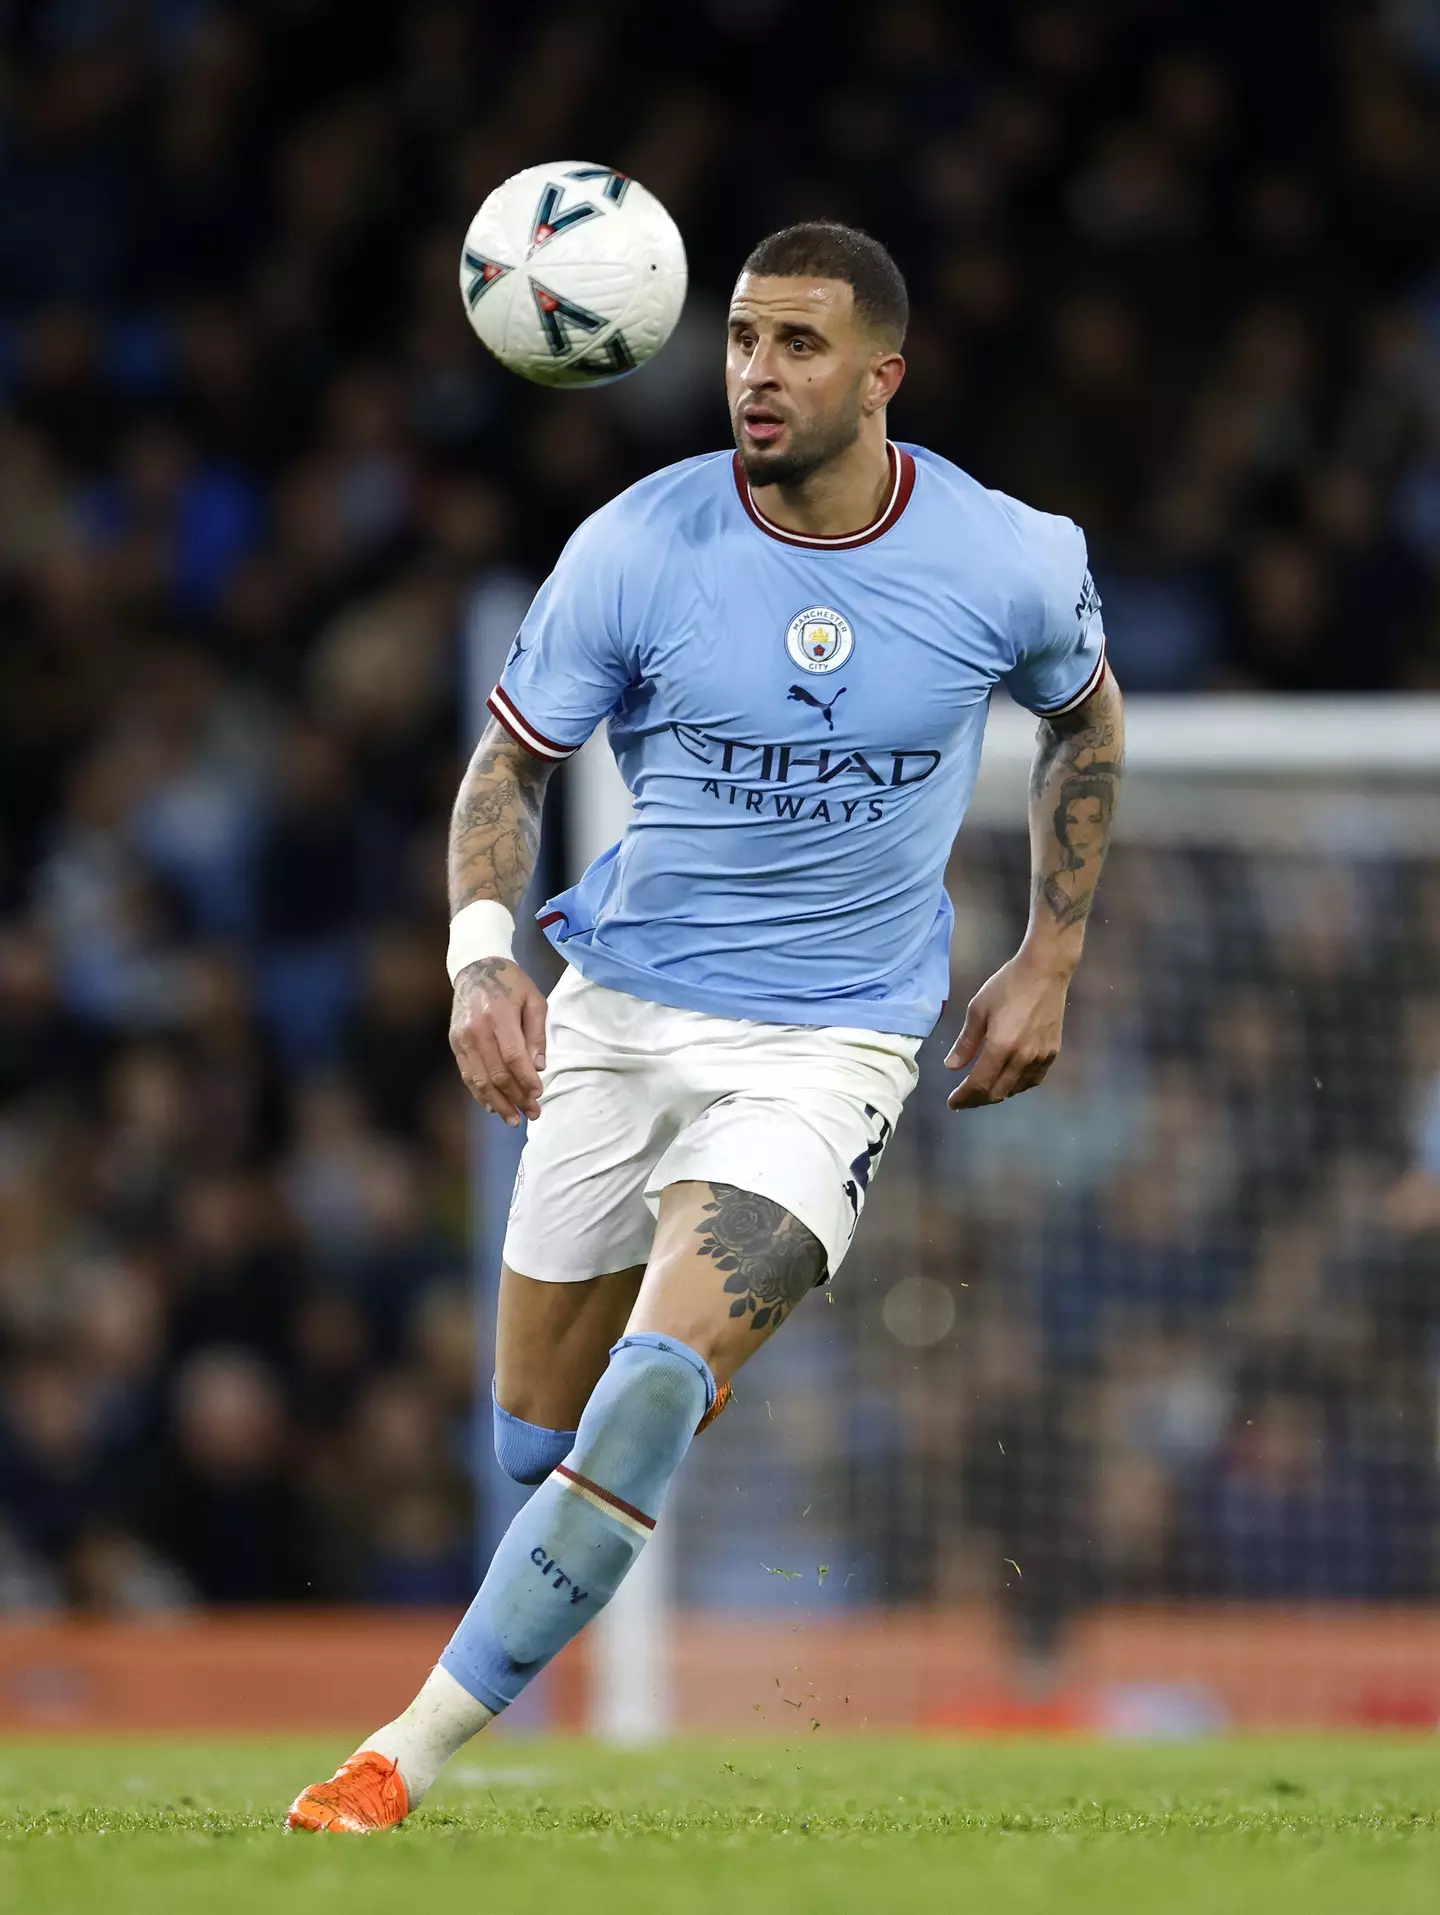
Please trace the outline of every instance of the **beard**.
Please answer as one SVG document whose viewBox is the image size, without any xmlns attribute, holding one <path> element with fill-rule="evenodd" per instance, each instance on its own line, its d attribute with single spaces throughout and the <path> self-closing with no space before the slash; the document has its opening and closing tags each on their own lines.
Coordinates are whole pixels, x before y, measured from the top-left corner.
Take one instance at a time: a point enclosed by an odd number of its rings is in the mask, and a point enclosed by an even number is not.
<svg viewBox="0 0 1440 1915">
<path fill-rule="evenodd" d="M 753 488 L 774 485 L 789 489 L 803 485 L 813 474 L 848 450 L 859 437 L 860 413 L 858 405 L 850 412 L 805 422 L 789 420 L 789 446 L 783 451 L 773 451 L 745 443 L 738 418 L 732 416 L 732 427 L 744 477 Z"/>
</svg>

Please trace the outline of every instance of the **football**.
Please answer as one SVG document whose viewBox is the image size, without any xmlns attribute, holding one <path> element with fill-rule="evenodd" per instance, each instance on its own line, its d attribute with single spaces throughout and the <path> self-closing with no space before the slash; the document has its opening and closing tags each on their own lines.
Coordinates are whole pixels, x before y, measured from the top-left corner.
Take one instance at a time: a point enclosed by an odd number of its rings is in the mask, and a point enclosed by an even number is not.
<svg viewBox="0 0 1440 1915">
<path fill-rule="evenodd" d="M 488 196 L 467 230 L 460 263 L 460 289 L 470 323 L 483 344 L 505 367 L 540 384 L 564 387 L 601 385 L 622 377 L 650 360 L 674 330 L 687 289 L 687 263 L 679 230 L 661 203 L 635 180 L 602 165 L 562 161 L 528 168 L 505 181 Z"/>
</svg>

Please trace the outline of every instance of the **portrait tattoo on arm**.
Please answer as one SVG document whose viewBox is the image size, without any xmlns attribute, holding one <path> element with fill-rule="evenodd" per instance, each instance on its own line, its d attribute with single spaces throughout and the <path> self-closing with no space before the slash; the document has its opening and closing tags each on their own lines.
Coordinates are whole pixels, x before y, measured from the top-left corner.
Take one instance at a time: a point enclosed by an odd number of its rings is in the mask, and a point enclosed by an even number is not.
<svg viewBox="0 0 1440 1915">
<path fill-rule="evenodd" d="M 734 1298 L 729 1313 L 733 1319 L 749 1313 L 753 1332 L 778 1326 L 809 1290 L 822 1280 L 826 1265 L 825 1249 L 813 1233 L 776 1202 L 729 1184 L 710 1184 L 712 1200 L 704 1206 L 705 1219 L 694 1232 L 704 1239 L 697 1254 L 712 1258 L 717 1268 L 726 1273 L 723 1290 Z"/>
<path fill-rule="evenodd" d="M 1109 842 L 1123 767 L 1123 720 L 1119 693 L 1108 679 L 1076 712 L 1042 722 L 1030 785 L 1035 890 L 1056 925 L 1063 928 L 1084 923 L 1089 914 Z"/>
</svg>

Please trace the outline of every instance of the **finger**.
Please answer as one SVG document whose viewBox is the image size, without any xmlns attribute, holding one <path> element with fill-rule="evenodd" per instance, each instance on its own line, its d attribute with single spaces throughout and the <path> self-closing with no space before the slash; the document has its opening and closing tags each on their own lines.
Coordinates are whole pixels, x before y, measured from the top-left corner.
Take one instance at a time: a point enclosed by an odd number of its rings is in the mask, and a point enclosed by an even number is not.
<svg viewBox="0 0 1440 1915">
<path fill-rule="evenodd" d="M 968 1083 L 951 1094 L 947 1101 L 948 1108 L 955 1111 L 969 1110 L 988 1106 L 996 1101 L 986 1089 L 972 1086 Z"/>
<path fill-rule="evenodd" d="M 462 1081 L 468 1093 L 486 1114 L 499 1115 L 491 1100 L 488 1083 L 481 1079 L 467 1076 L 462 1071 Z"/>
<path fill-rule="evenodd" d="M 1050 1053 L 1035 1060 L 1022 1075 L 1021 1080 L 1011 1094 L 1012 1096 L 1037 1087 L 1044 1082 L 1055 1061 L 1055 1053 Z"/>
<path fill-rule="evenodd" d="M 1023 1088 L 1030 1088 L 1041 1080 L 1053 1061 L 1054 1052 L 1037 1057 L 1028 1045 L 998 1038 L 992 1030 L 980 1060 L 963 1085 L 947 1100 L 951 1109 L 974 1108 L 1003 1102 Z"/>
<path fill-rule="evenodd" d="M 483 1110 L 485 1116 L 501 1116 L 490 1101 L 490 1082 L 483 1076 L 478 1076 L 464 1065 L 460 1065 L 460 1082 Z"/>
<path fill-rule="evenodd" d="M 994 1082 L 1005 1060 L 1004 1055 L 987 1047 L 963 1084 L 957 1087 L 947 1100 L 949 1108 L 957 1110 L 982 1107 L 996 1101 L 994 1094 Z"/>
<path fill-rule="evenodd" d="M 461 1075 L 467 1092 L 486 1113 L 499 1117 L 513 1128 L 518 1122 L 518 1116 L 508 1104 L 502 1105 L 487 1078 L 477 1074 L 469 1074 L 462 1068 Z"/>
<path fill-rule="evenodd" d="M 1027 1066 L 1001 1080 L 995 1088 L 995 1102 L 1007 1101 L 1028 1090 L 1035 1088 L 1041 1080 L 1042 1073 L 1038 1074 L 1033 1064 Z"/>
<path fill-rule="evenodd" d="M 979 1005 L 977 1000 L 971 1000 L 963 1027 L 945 1060 L 946 1068 L 962 1070 L 972 1063 L 983 1046 L 988 1022 L 988 1015 Z"/>
<path fill-rule="evenodd" d="M 521 1019 L 525 1040 L 537 1071 L 543 1072 L 546 1062 L 547 1000 L 537 991 L 523 998 L 521 1005 Z"/>
<path fill-rule="evenodd" d="M 517 1031 L 511 1039 L 503 1036 L 499 1039 L 502 1064 L 508 1075 L 507 1090 L 512 1099 L 528 1118 L 538 1117 L 540 1106 L 540 1081 L 535 1071 L 531 1056 L 524 1044 L 523 1033 Z"/>
<path fill-rule="evenodd" d="M 504 1065 L 492 1031 L 486 1026 L 477 1026 L 470 1031 L 469 1062 L 483 1090 L 482 1101 L 511 1128 L 519 1127 L 521 1116 L 512 1098 L 512 1086 L 509 1074 Z"/>
<path fill-rule="evenodd" d="M 992 1084 L 992 1097 L 998 1102 L 1015 1095 L 1020 1088 L 1030 1088 L 1042 1080 L 1054 1058 L 1054 1053 L 1047 1051 L 1037 1052 L 1031 1043 L 1020 1042 L 1013 1047 L 1003 1069 L 997 1075 Z"/>
<path fill-rule="evenodd" d="M 990 1100 L 995 1103 L 1003 1102 L 1013 1095 L 1017 1087 L 1034 1061 L 1033 1054 L 1023 1047 L 1017 1047 L 1004 1056 L 1000 1069 L 993 1076 L 990 1083 Z"/>
<path fill-rule="evenodd" d="M 1015 1052 L 1011 1065 L 996 1081 L 992 1088 L 992 1095 L 995 1101 L 1003 1101 L 1038 1085 L 1043 1081 L 1055 1059 L 1056 1052 L 1045 1052 L 1037 1056 L 1022 1049 Z"/>
<path fill-rule="evenodd" d="M 521 1093 L 512 1071 L 502 1053 L 502 1039 L 496 1031 L 494 1013 L 487 1013 L 452 1030 L 451 1041 L 464 1077 L 479 1100 L 508 1122 L 517 1121 Z M 486 1102 L 490 1097 L 499 1097 L 500 1104 Z M 528 1062 L 522 1058 L 522 1067 L 529 1071 Z"/>
<path fill-rule="evenodd" d="M 495 1013 L 493 1027 L 494 1038 L 507 1081 L 501 1085 L 517 1104 L 525 1108 L 527 1115 L 538 1115 L 541 1084 L 518 1010 L 506 1005 L 504 1012 Z"/>
<path fill-rule="evenodd" d="M 501 1062 L 500 1087 L 528 1117 L 538 1117 L 541 1083 L 517 1015 L 512 1024 L 497 1030 L 495 1035 Z"/>
<path fill-rule="evenodd" d="M 449 1042 L 461 1080 L 468 1094 L 489 1114 L 496 1114 L 490 1099 L 488 1075 L 469 1025 L 452 1023 L 449 1033 Z"/>
</svg>

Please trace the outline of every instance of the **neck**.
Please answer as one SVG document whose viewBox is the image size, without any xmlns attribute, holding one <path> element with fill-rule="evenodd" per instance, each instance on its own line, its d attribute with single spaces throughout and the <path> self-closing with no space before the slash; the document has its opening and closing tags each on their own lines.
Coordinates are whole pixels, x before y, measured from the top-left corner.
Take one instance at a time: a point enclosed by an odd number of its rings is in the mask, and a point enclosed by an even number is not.
<svg viewBox="0 0 1440 1915">
<path fill-rule="evenodd" d="M 882 512 L 890 496 L 893 480 L 883 411 L 864 420 L 858 438 L 834 459 L 821 466 L 796 485 L 750 486 L 758 508 L 775 524 L 784 529 L 817 537 L 838 537 L 864 529 Z"/>
</svg>

